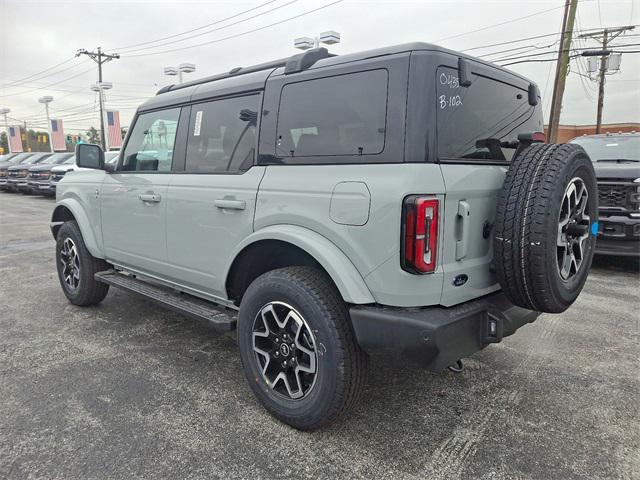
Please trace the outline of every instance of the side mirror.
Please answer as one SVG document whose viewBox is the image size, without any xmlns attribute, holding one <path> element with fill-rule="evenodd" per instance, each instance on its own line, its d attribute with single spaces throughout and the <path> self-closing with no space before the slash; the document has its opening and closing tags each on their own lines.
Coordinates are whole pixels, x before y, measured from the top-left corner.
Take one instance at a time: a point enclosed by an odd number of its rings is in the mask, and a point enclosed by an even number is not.
<svg viewBox="0 0 640 480">
<path fill-rule="evenodd" d="M 86 144 L 77 144 L 75 150 L 77 167 L 104 170 L 104 153 L 102 149 L 99 145 L 91 144 Z"/>
</svg>

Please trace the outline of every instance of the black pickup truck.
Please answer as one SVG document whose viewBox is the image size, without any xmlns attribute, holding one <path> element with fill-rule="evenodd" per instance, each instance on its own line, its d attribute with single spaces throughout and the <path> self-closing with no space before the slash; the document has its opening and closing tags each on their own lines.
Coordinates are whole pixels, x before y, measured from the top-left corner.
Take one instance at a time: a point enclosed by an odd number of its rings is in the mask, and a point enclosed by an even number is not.
<svg viewBox="0 0 640 480">
<path fill-rule="evenodd" d="M 599 221 L 596 254 L 640 257 L 640 133 L 627 133 L 592 135 L 575 138 L 570 142 L 578 144 L 586 150 L 593 162 L 597 178 L 599 202 Z"/>
</svg>

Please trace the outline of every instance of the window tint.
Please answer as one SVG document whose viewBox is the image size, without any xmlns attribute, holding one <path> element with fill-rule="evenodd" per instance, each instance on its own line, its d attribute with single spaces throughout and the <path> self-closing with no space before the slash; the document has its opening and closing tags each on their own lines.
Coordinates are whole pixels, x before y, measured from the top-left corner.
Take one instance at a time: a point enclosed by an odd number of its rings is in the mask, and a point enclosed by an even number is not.
<svg viewBox="0 0 640 480">
<path fill-rule="evenodd" d="M 223 99 L 192 106 L 187 147 L 186 171 L 212 173 L 245 171 L 253 165 L 255 155 L 257 115 L 260 107 L 258 94 L 257 95 Z"/>
<path fill-rule="evenodd" d="M 460 87 L 457 69 L 440 67 L 437 72 L 437 95 L 436 100 L 437 118 L 438 152 L 440 158 L 457 158 L 487 160 L 510 160 L 516 149 L 499 145 L 503 142 L 515 142 L 519 133 L 543 132 L 543 122 L 540 103 L 535 108 L 528 103 L 528 94 L 526 90 L 479 75 L 471 75 L 472 84 L 468 87 Z"/>
<path fill-rule="evenodd" d="M 136 120 L 125 150 L 122 170 L 129 171 L 170 171 L 171 167 L 176 133 L 180 112 L 180 108 L 171 109 L 141 114 Z"/>
<path fill-rule="evenodd" d="M 312 80 L 284 85 L 282 92 L 279 112 L 276 148 L 276 155 L 284 157 L 324 156 L 377 154 L 383 151 L 385 138 L 388 75 L 386 70 L 374 70 Z"/>
</svg>

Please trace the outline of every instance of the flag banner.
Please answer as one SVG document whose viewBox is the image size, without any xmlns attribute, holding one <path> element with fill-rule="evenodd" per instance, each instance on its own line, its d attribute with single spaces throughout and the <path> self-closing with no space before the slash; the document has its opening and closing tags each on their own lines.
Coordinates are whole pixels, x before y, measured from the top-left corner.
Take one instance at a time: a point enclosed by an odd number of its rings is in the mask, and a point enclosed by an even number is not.
<svg viewBox="0 0 640 480">
<path fill-rule="evenodd" d="M 67 151 L 63 127 L 63 121 L 59 119 L 52 119 L 51 121 L 52 143 L 53 147 L 53 151 Z"/>
<path fill-rule="evenodd" d="M 119 111 L 107 111 L 107 123 L 108 131 L 107 135 L 109 148 L 120 148 L 122 145 L 122 138 L 120 122 L 119 115 Z"/>
<path fill-rule="evenodd" d="M 20 131 L 20 127 L 14 126 L 16 127 L 12 126 L 8 128 L 8 140 L 11 153 L 18 153 L 23 152 L 22 142 L 21 137 Z"/>
</svg>

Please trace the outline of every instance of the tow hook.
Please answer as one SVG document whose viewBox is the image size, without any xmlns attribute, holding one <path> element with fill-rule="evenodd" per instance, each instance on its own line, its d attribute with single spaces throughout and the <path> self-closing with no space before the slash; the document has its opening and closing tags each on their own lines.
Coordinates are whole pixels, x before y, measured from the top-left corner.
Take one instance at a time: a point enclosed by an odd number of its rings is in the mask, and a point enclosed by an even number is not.
<svg viewBox="0 0 640 480">
<path fill-rule="evenodd" d="M 456 373 L 460 373 L 464 370 L 464 366 L 462 361 L 461 359 L 456 361 L 454 365 L 451 365 L 447 367 L 450 371 Z"/>
</svg>

